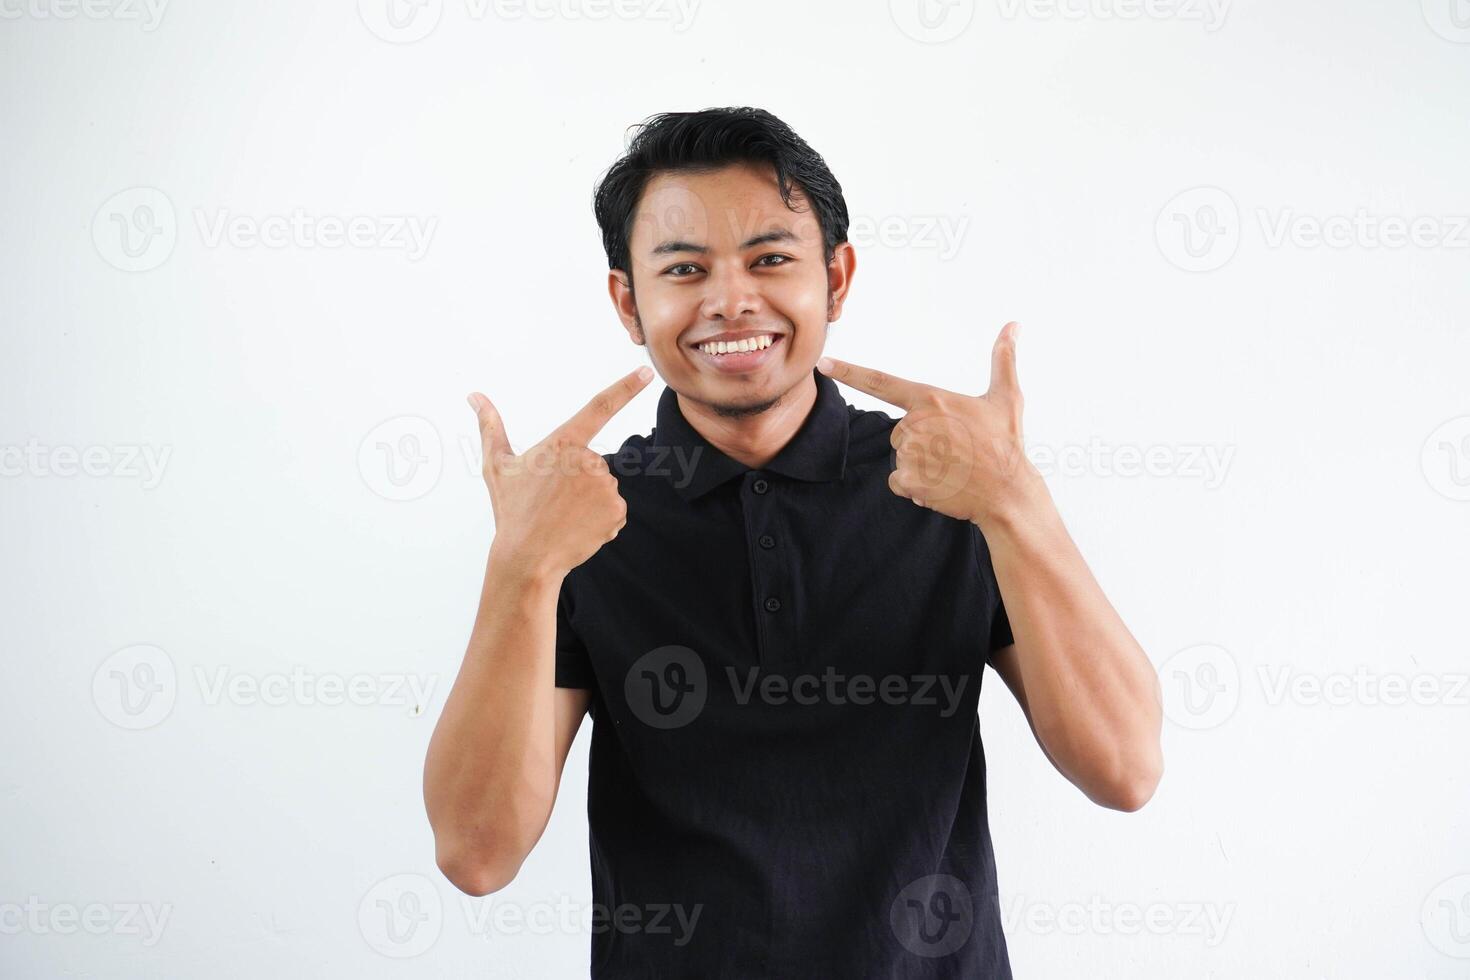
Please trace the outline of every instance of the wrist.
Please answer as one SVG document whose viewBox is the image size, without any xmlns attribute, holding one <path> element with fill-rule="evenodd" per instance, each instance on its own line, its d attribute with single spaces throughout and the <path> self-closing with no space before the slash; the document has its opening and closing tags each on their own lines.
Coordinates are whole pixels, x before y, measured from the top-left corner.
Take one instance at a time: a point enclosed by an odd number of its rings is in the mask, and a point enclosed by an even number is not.
<svg viewBox="0 0 1470 980">
<path fill-rule="evenodd" d="M 979 512 L 971 520 L 985 532 L 1012 532 L 1024 527 L 1043 523 L 1049 515 L 1055 514 L 1055 507 L 1044 479 L 1034 465 L 1023 459 L 1022 464 L 994 493 L 988 495 Z"/>
<path fill-rule="evenodd" d="M 519 547 L 497 535 L 492 542 L 488 563 L 489 574 L 513 586 L 536 590 L 557 589 L 566 575 L 566 570 L 557 568 L 543 556 L 524 548 Z"/>
</svg>

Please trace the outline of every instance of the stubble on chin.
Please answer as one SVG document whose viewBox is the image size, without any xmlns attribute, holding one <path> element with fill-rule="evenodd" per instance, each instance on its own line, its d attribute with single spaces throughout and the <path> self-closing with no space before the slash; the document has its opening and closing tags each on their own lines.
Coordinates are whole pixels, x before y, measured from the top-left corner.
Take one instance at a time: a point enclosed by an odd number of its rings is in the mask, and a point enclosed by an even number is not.
<svg viewBox="0 0 1470 980">
<path fill-rule="evenodd" d="M 727 419 L 742 419 L 758 415 L 774 408 L 780 404 L 789 392 L 783 392 L 775 397 L 758 403 L 741 405 L 731 404 L 704 403 L 716 416 Z"/>
</svg>

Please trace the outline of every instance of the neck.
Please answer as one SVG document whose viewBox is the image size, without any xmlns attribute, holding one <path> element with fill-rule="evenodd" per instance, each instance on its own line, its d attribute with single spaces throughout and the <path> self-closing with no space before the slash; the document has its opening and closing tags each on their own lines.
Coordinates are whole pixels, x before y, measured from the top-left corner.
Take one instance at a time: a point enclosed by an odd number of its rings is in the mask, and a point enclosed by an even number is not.
<svg viewBox="0 0 1470 980">
<path fill-rule="evenodd" d="M 692 427 L 716 449 L 752 469 L 764 467 L 794 437 L 814 407 L 817 395 L 815 375 L 809 374 L 803 380 L 784 393 L 767 410 L 751 415 L 734 417 L 718 414 L 710 405 L 686 399 L 681 393 L 677 396 L 680 411 Z"/>
</svg>

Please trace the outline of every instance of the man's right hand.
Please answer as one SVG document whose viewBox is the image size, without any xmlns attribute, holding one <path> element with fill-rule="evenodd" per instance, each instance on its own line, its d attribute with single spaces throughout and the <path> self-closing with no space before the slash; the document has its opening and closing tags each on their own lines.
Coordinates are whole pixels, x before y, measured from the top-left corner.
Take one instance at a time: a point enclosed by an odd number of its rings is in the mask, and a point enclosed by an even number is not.
<svg viewBox="0 0 1470 980">
<path fill-rule="evenodd" d="M 526 573 L 563 577 L 615 537 L 626 522 L 626 504 L 619 493 L 617 481 L 602 456 L 587 447 L 592 438 L 647 385 L 654 372 L 644 366 L 627 375 L 595 397 L 573 417 L 523 454 L 514 454 L 499 412 L 485 395 L 475 392 L 467 398 L 477 415 L 482 440 L 483 474 L 491 496 L 496 532 L 492 550 Z"/>
</svg>

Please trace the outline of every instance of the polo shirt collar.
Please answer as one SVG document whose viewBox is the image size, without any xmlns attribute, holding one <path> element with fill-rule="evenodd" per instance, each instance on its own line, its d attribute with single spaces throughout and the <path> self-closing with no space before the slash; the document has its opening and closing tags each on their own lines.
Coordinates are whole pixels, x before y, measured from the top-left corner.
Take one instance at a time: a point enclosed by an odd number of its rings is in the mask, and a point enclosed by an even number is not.
<svg viewBox="0 0 1470 980">
<path fill-rule="evenodd" d="M 833 379 L 813 369 L 818 392 L 813 407 L 795 435 L 762 470 L 809 482 L 837 481 L 844 475 L 849 437 L 849 409 Z M 694 500 L 738 474 L 748 471 L 749 467 L 719 451 L 694 429 L 680 411 L 676 392 L 666 385 L 659 399 L 652 445 L 672 448 L 694 463 L 693 474 L 687 483 L 674 482 L 675 491 L 686 501 Z"/>
</svg>

